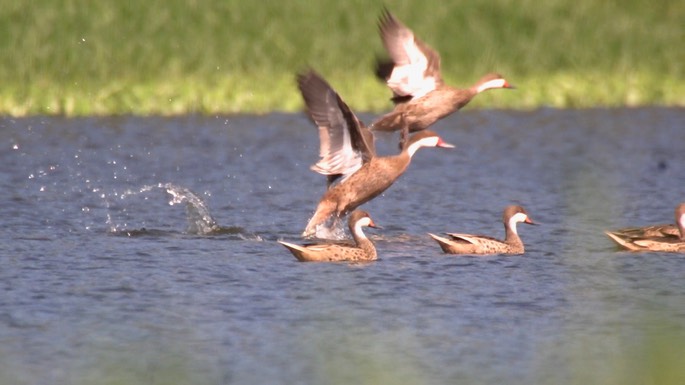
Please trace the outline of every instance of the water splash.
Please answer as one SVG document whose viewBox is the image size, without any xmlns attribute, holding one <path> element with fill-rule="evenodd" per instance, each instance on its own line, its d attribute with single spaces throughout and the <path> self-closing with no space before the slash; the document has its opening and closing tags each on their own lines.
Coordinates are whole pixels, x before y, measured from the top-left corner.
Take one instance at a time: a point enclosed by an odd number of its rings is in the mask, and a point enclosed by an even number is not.
<svg viewBox="0 0 685 385">
<path fill-rule="evenodd" d="M 144 227 L 131 230 L 127 222 L 119 223 L 112 218 L 111 212 L 114 212 L 131 217 L 131 208 L 126 206 L 118 208 L 117 204 L 133 196 L 138 196 L 156 190 L 161 190 L 170 196 L 168 203 L 171 206 L 185 204 L 187 225 L 185 232 L 189 234 L 203 235 L 214 234 L 232 234 L 241 232 L 242 229 L 234 227 L 221 227 L 211 214 L 209 209 L 204 200 L 188 188 L 170 183 L 161 183 L 154 185 L 147 185 L 135 190 L 127 190 L 119 194 L 114 194 L 118 199 L 114 202 L 107 201 L 108 214 L 107 215 L 107 223 L 112 233 L 119 233 L 131 236 L 155 234 L 161 231 Z M 148 201 L 149 197 L 144 195 L 143 200 Z"/>
<path fill-rule="evenodd" d="M 216 221 L 211 215 L 207 206 L 203 200 L 187 188 L 168 183 L 158 185 L 158 187 L 166 189 L 167 193 L 172 196 L 172 200 L 168 202 L 171 205 L 186 203 L 186 209 L 188 225 L 187 232 L 193 234 L 208 234 L 217 231 L 219 227 Z"/>
<path fill-rule="evenodd" d="M 331 240 L 343 240 L 349 238 L 347 234 L 346 235 L 347 221 L 345 220 L 337 220 L 337 222 L 334 218 L 328 220 L 324 223 L 319 225 L 315 228 L 315 237 L 317 238 Z"/>
</svg>

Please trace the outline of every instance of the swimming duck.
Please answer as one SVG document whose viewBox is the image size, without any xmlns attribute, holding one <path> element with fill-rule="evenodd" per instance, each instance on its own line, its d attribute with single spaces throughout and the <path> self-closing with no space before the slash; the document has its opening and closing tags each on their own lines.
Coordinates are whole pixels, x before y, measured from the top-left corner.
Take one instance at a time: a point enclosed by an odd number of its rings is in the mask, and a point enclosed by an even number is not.
<svg viewBox="0 0 685 385">
<path fill-rule="evenodd" d="M 332 216 L 337 220 L 358 207 L 379 195 L 392 185 L 406 170 L 415 152 L 421 147 L 436 147 L 453 148 L 454 146 L 445 142 L 434 132 L 427 130 L 413 135 L 402 143 L 402 149 L 399 154 L 391 156 L 377 156 L 373 144 L 373 135 L 368 131 L 334 90 L 314 71 L 310 71 L 297 77 L 310 115 L 319 127 L 321 142 L 321 153 L 322 160 L 313 167 L 318 172 L 340 179 L 337 184 L 331 185 L 321 198 L 314 215 L 310 220 L 302 234 L 305 238 L 314 235 L 318 226 L 324 223 Z"/>
<path fill-rule="evenodd" d="M 501 254 L 520 254 L 524 253 L 524 245 L 517 232 L 516 223 L 536 224 L 529 217 L 527 213 L 523 207 L 516 205 L 510 205 L 505 208 L 503 215 L 503 221 L 505 229 L 505 240 L 503 241 L 486 236 L 452 233 L 446 233 L 450 238 L 445 238 L 429 233 L 432 238 L 437 241 L 440 246 L 445 253 L 456 254 L 471 254 L 478 255 Z"/>
<path fill-rule="evenodd" d="M 367 212 L 360 210 L 355 210 L 350 215 L 348 222 L 349 228 L 354 240 L 354 245 L 343 243 L 307 244 L 302 246 L 282 241 L 277 241 L 283 245 L 300 261 L 328 261 L 332 262 L 339 261 L 371 261 L 377 259 L 377 255 L 376 250 L 373 244 L 365 235 L 361 229 L 366 226 L 371 227 L 377 227 Z"/>
<path fill-rule="evenodd" d="M 676 252 L 685 252 L 685 203 L 680 203 L 675 210 L 675 224 L 657 225 L 633 228 L 627 228 L 611 231 L 605 231 L 606 235 L 624 249 L 635 251 L 653 251 Z"/>
<path fill-rule="evenodd" d="M 410 132 L 426 129 L 437 121 L 464 107 L 478 94 L 489 89 L 504 88 L 514 88 L 500 75 L 496 73 L 487 74 L 469 88 L 464 89 L 454 88 L 444 83 L 440 71 L 440 56 L 436 51 L 415 36 L 413 32 L 403 24 L 386 9 L 379 20 L 379 28 L 382 41 L 390 57 L 389 61 L 377 63 L 377 75 L 384 80 L 393 93 L 394 110 L 378 119 L 369 127 L 374 131 L 394 131 L 402 128 L 402 119 L 406 119 Z"/>
</svg>

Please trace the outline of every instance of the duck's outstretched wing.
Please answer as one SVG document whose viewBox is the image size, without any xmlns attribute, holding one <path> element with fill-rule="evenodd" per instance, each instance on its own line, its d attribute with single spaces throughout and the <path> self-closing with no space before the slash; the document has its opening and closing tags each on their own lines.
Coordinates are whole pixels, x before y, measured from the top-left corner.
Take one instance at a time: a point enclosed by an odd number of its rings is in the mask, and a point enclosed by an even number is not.
<svg viewBox="0 0 685 385">
<path fill-rule="evenodd" d="M 303 97 L 310 117 L 319 129 L 320 147 L 320 154 L 321 160 L 312 166 L 312 170 L 324 175 L 335 178 L 349 176 L 360 168 L 362 164 L 369 161 L 375 154 L 373 135 L 358 119 L 346 104 L 327 82 L 312 69 L 297 76 L 298 85 Z"/>
<path fill-rule="evenodd" d="M 394 92 L 393 100 L 397 102 L 403 102 L 409 99 L 421 97 L 437 88 L 442 82 L 440 71 L 440 57 L 438 53 L 415 36 L 411 29 L 405 26 L 386 9 L 379 19 L 379 30 L 382 41 L 390 57 L 389 61 L 379 60 L 377 64 L 377 75 L 385 80 L 387 85 Z"/>
</svg>

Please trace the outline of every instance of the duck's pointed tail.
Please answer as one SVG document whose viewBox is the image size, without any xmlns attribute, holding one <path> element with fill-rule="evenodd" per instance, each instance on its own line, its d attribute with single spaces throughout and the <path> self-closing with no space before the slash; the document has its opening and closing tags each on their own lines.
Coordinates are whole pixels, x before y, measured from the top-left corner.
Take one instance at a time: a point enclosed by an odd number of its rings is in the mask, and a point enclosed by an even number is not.
<svg viewBox="0 0 685 385">
<path fill-rule="evenodd" d="M 443 251 L 443 252 L 448 253 L 450 252 L 450 240 L 432 233 L 428 233 L 429 236 L 436 241 Z"/>
<path fill-rule="evenodd" d="M 623 237 L 616 233 L 608 231 L 603 232 L 618 245 L 623 248 L 625 249 L 632 250 L 637 250 L 638 248 L 632 243 L 627 241 L 627 239 Z"/>
<path fill-rule="evenodd" d="M 306 248 L 302 246 L 287 242 L 278 240 L 280 241 L 276 241 L 281 244 L 287 248 L 295 258 L 301 261 L 305 261 L 304 253 L 306 252 Z"/>
</svg>

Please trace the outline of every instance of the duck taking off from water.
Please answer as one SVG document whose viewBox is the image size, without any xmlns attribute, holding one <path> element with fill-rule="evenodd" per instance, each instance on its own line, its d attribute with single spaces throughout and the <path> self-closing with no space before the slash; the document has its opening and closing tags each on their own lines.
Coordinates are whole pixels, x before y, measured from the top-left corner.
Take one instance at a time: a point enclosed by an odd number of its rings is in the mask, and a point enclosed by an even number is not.
<svg viewBox="0 0 685 385">
<path fill-rule="evenodd" d="M 406 170 L 415 152 L 421 147 L 438 147 L 453 148 L 454 146 L 443 141 L 437 134 L 428 130 L 418 133 L 403 141 L 403 148 L 399 154 L 391 156 L 377 156 L 373 144 L 373 136 L 356 117 L 333 89 L 313 70 L 298 76 L 298 84 L 304 98 L 308 112 L 319 128 L 321 142 L 320 155 L 322 159 L 312 168 L 316 171 L 329 176 L 329 183 L 333 179 L 342 178 L 337 184 L 331 185 L 321 198 L 314 215 L 310 220 L 302 234 L 305 238 L 314 235 L 318 226 L 322 225 L 331 217 L 338 219 L 379 195 L 392 185 Z"/>
<path fill-rule="evenodd" d="M 350 215 L 348 222 L 349 228 L 354 240 L 354 245 L 340 242 L 336 243 L 314 244 L 298 245 L 282 241 L 277 241 L 283 245 L 300 261 L 328 261 L 332 262 L 339 261 L 371 261 L 377 259 L 377 255 L 376 250 L 373 244 L 366 236 L 361 229 L 366 226 L 374 228 L 377 227 L 367 212 L 360 210 L 355 210 Z"/>
<path fill-rule="evenodd" d="M 656 225 L 643 227 L 627 228 L 611 231 L 605 231 L 605 234 L 611 239 L 620 247 L 627 250 L 636 251 L 656 251 L 685 253 L 685 202 L 678 205 L 675 210 L 675 224 Z"/>
<path fill-rule="evenodd" d="M 440 246 L 445 253 L 454 254 L 481 255 L 504 254 L 523 254 L 525 250 L 523 243 L 517 232 L 517 223 L 535 224 L 529 217 L 527 213 L 523 207 L 516 205 L 510 205 L 505 208 L 503 215 L 503 221 L 505 229 L 505 240 L 503 241 L 488 236 L 453 233 L 447 233 L 449 238 L 442 237 L 429 233 L 432 238 L 437 241 Z"/>
<path fill-rule="evenodd" d="M 402 129 L 403 123 L 407 124 L 410 132 L 422 130 L 465 106 L 478 94 L 489 89 L 504 88 L 514 88 L 500 75 L 496 73 L 487 74 L 469 88 L 463 89 L 455 88 L 445 84 L 440 73 L 440 56 L 436 51 L 415 36 L 413 32 L 403 24 L 386 9 L 379 20 L 379 29 L 382 41 L 391 59 L 377 63 L 377 75 L 384 80 L 393 93 L 394 109 L 371 124 L 370 129 L 374 131 L 394 131 Z"/>
</svg>

